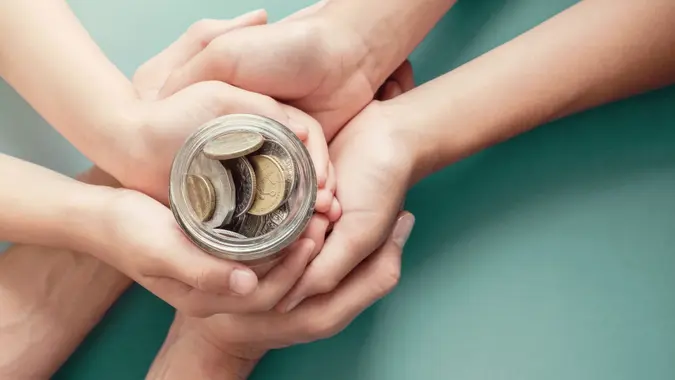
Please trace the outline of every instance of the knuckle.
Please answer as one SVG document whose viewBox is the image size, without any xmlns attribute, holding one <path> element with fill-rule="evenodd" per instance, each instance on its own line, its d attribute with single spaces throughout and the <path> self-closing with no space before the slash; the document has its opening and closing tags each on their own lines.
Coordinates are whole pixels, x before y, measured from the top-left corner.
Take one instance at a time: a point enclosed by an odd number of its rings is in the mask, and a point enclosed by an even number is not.
<svg viewBox="0 0 675 380">
<path fill-rule="evenodd" d="M 207 287 L 208 285 L 208 271 L 204 268 L 200 268 L 191 275 L 192 279 L 191 279 L 193 283 L 192 285 L 197 289 L 204 291 L 208 291 Z"/>
<path fill-rule="evenodd" d="M 312 319 L 312 320 L 308 325 L 308 332 L 312 340 L 329 338 L 333 336 L 339 332 L 339 324 L 337 320 L 331 316 L 324 316 Z"/>
<path fill-rule="evenodd" d="M 150 72 L 149 67 L 149 61 L 144 63 L 136 69 L 132 77 L 132 83 L 136 84 L 137 83 L 144 80 L 145 78 L 149 73 Z"/>
<path fill-rule="evenodd" d="M 282 124 L 287 125 L 288 123 L 288 116 L 281 104 L 272 97 L 267 95 L 251 92 L 245 93 L 250 96 L 248 106 L 256 110 L 266 116 L 273 119 Z"/>
<path fill-rule="evenodd" d="M 287 119 L 286 115 L 279 103 L 275 99 L 270 96 L 266 95 L 260 95 L 259 101 L 261 105 L 265 109 L 270 111 L 272 117 L 282 120 L 276 120 L 282 123 L 286 123 Z"/>
<path fill-rule="evenodd" d="M 312 293 L 319 294 L 323 294 L 328 293 L 335 289 L 339 282 L 334 277 L 325 275 L 327 276 L 322 276 L 317 279 L 314 283 L 314 285 L 310 288 L 315 291 Z"/>
<path fill-rule="evenodd" d="M 213 30 L 217 28 L 218 24 L 218 20 L 208 19 L 201 19 L 190 26 L 186 32 L 187 38 L 202 49 L 206 47 L 211 41 L 211 37 L 213 33 Z"/>
<path fill-rule="evenodd" d="M 399 283 L 401 275 L 401 270 L 400 263 L 395 263 L 390 261 L 378 266 L 375 269 L 376 278 L 375 283 L 375 291 L 377 298 L 383 297 L 391 292 Z"/>
<path fill-rule="evenodd" d="M 381 273 L 382 278 L 380 281 L 380 291 L 381 297 L 391 292 L 399 283 L 401 274 L 400 270 L 400 266 L 395 265 L 391 265 L 387 268 L 383 268 L 380 273 Z"/>
</svg>

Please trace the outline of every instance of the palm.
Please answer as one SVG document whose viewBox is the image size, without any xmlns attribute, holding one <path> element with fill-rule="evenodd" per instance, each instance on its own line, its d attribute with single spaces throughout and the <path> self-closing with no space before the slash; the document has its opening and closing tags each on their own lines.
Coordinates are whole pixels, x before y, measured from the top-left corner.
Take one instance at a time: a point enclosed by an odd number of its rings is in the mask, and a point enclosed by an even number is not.
<svg viewBox="0 0 675 380">
<path fill-rule="evenodd" d="M 338 184 L 337 197 L 341 204 L 343 213 L 340 223 L 345 227 L 355 232 L 364 228 L 372 229 L 371 236 L 381 240 L 389 229 L 402 205 L 408 184 L 410 163 L 403 151 L 404 147 L 398 136 L 389 131 L 377 102 L 373 103 L 347 125 L 334 140 L 330 147 L 330 153 L 336 172 Z"/>
</svg>

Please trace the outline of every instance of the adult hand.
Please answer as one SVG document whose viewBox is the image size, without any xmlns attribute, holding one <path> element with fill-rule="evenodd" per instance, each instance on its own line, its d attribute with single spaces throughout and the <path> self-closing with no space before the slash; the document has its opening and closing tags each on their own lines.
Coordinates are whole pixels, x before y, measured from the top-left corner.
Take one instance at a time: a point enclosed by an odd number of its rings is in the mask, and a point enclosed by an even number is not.
<svg viewBox="0 0 675 380">
<path fill-rule="evenodd" d="M 320 253 L 310 264 L 298 283 L 277 307 L 279 311 L 289 311 L 308 297 L 332 291 L 349 272 L 381 245 L 390 232 L 398 212 L 402 207 L 406 192 L 414 175 L 415 152 L 412 148 L 416 145 L 412 138 L 389 117 L 385 103 L 373 101 L 342 130 L 330 145 L 330 156 L 335 168 L 338 186 L 336 195 L 342 208 L 342 216 L 335 224 Z M 402 69 L 382 86 L 380 93 L 383 100 L 390 99 L 413 87 L 412 74 L 406 69 Z M 414 223 L 411 216 L 402 221 L 404 225 Z"/>
<path fill-rule="evenodd" d="M 403 222 L 375 253 L 362 263 L 333 292 L 306 301 L 290 313 L 284 314 L 273 311 L 248 315 L 236 314 L 216 315 L 206 319 L 189 318 L 178 313 L 166 341 L 147 378 L 184 378 L 192 373 L 220 373 L 219 378 L 227 374 L 240 376 L 244 379 L 258 360 L 267 350 L 330 337 L 342 330 L 359 314 L 376 301 L 390 292 L 399 281 L 402 249 L 408 235 L 407 230 L 413 226 Z M 400 222 L 411 219 L 412 215 L 403 211 L 399 216 Z M 205 366 L 219 367 L 219 371 Z"/>
<path fill-rule="evenodd" d="M 318 16 L 319 11 L 326 1 L 320 2 L 288 18 L 274 24 L 253 26 L 236 30 L 213 39 L 208 46 L 174 71 L 160 92 L 160 97 L 170 96 L 192 84 L 205 81 L 216 80 L 282 100 L 307 112 L 321 123 L 329 142 L 345 123 L 370 102 L 379 86 L 368 72 L 366 65 L 374 65 L 368 46 L 361 35 L 346 25 Z"/>
<path fill-rule="evenodd" d="M 108 170 L 126 187 L 143 192 L 166 204 L 168 200 L 168 183 L 171 164 L 175 154 L 188 136 L 202 124 L 221 115 L 236 113 L 249 113 L 263 115 L 276 120 L 292 129 L 300 139 L 304 141 L 315 164 L 320 191 L 317 197 L 316 211 L 328 213 L 331 208 L 336 206 L 331 189 L 324 187 L 328 181 L 329 164 L 326 140 L 319 124 L 309 116 L 291 107 L 279 103 L 270 97 L 247 91 L 222 82 L 210 81 L 193 84 L 165 99 L 157 100 L 157 91 L 164 83 L 171 72 L 200 52 L 213 38 L 231 33 L 239 28 L 264 23 L 267 17 L 264 11 L 250 13 L 233 20 L 204 20 L 195 24 L 173 44 L 140 67 L 134 76 L 133 84 L 141 100 L 135 108 L 128 137 L 129 154 L 126 159 L 112 164 Z"/>
</svg>

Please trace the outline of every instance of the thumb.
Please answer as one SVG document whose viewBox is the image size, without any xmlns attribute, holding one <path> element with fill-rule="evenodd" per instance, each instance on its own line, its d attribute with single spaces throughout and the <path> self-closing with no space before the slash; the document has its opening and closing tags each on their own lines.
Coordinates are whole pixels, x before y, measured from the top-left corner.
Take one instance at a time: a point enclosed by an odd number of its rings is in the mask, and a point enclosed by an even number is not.
<svg viewBox="0 0 675 380">
<path fill-rule="evenodd" d="M 258 279 L 255 273 L 245 265 L 213 256 L 199 249 L 183 237 L 184 243 L 171 246 L 170 251 L 166 252 L 156 269 L 160 271 L 161 276 L 175 279 L 193 288 L 207 293 L 234 294 L 243 296 L 251 294 L 257 289 Z"/>
</svg>

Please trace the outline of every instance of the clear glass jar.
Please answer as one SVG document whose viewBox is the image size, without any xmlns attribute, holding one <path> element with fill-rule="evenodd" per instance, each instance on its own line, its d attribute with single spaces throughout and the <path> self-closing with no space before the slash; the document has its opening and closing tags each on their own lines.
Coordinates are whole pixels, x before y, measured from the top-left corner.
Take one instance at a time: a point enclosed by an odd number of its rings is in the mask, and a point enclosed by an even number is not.
<svg viewBox="0 0 675 380">
<path fill-rule="evenodd" d="M 217 118 L 203 125 L 188 138 L 176 154 L 171 170 L 169 193 L 170 207 L 179 225 L 189 239 L 204 251 L 215 256 L 244 263 L 251 267 L 257 268 L 264 267 L 269 268 L 269 264 L 281 258 L 285 248 L 297 240 L 306 227 L 313 213 L 316 199 L 317 187 L 316 172 L 311 158 L 305 146 L 290 129 L 274 120 L 262 116 L 246 114 L 234 114 Z M 204 147 L 208 141 L 229 133 L 242 131 L 259 133 L 265 138 L 281 145 L 289 154 L 294 167 L 294 180 L 282 206 L 288 214 L 277 227 L 259 236 L 242 238 L 219 233 L 198 220 L 193 211 L 188 198 L 186 179 L 193 161 L 202 155 Z"/>
</svg>

